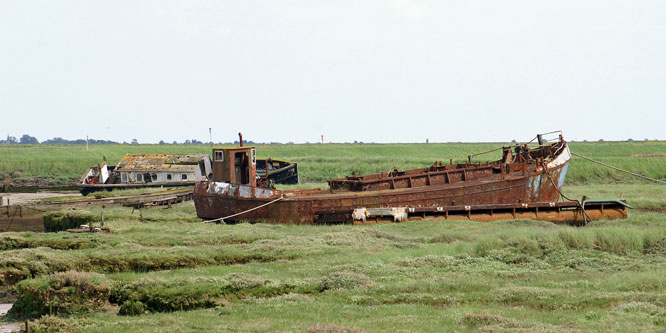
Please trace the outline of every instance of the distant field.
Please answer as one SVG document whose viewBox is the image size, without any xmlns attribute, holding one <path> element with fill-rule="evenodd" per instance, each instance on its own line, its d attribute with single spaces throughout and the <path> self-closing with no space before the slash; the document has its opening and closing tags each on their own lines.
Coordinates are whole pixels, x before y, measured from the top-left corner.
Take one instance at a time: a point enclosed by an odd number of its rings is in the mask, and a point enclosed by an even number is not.
<svg viewBox="0 0 666 333">
<path fill-rule="evenodd" d="M 466 160 L 468 154 L 487 151 L 502 145 L 501 143 L 453 143 L 449 144 L 333 144 L 261 145 L 257 147 L 258 158 L 272 157 L 298 162 L 302 182 L 324 182 L 329 179 L 357 173 L 373 173 L 390 170 L 395 167 L 401 169 L 425 167 L 438 160 L 446 162 L 450 159 L 461 162 Z M 93 145 L 87 152 L 84 145 L 2 145 L 0 149 L 0 176 L 9 175 L 16 184 L 38 182 L 46 184 L 64 184 L 78 180 L 88 167 L 100 163 L 105 155 L 110 164 L 116 164 L 126 153 L 210 153 L 210 147 L 205 145 Z M 658 141 L 643 142 L 617 142 L 571 143 L 571 150 L 580 154 L 622 168 L 666 181 L 666 158 L 657 156 L 666 153 L 666 142 Z M 571 163 L 566 180 L 567 184 L 639 183 L 643 181 L 575 157 Z M 475 157 L 479 161 L 497 159 L 500 152 Z M 652 157 L 632 157 L 632 155 L 657 155 Z"/>
</svg>

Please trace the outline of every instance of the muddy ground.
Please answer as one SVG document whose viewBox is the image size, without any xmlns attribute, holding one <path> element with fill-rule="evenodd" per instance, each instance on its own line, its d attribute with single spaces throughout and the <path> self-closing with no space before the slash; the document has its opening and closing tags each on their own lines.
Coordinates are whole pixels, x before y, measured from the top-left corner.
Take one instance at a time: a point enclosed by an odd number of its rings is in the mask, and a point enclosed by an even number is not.
<svg viewBox="0 0 666 333">
<path fill-rule="evenodd" d="M 44 230 L 42 216 L 43 212 L 29 208 L 32 203 L 48 198 L 68 196 L 68 197 L 81 195 L 77 192 L 63 193 L 39 192 L 37 193 L 0 193 L 2 198 L 0 208 L 0 232 L 17 231 L 33 231 L 40 232 Z M 7 208 L 7 203 L 8 199 L 10 204 L 9 211 Z M 10 215 L 6 215 L 8 211 Z"/>
<path fill-rule="evenodd" d="M 20 331 L 22 326 L 21 323 L 17 322 L 0 322 L 0 333 L 3 333 L 16 332 Z M 3 303 L 1 304 L 0 305 L 0 318 L 1 318 L 11 309 L 12 305 L 11 303 Z"/>
<path fill-rule="evenodd" d="M 38 192 L 36 193 L 0 193 L 2 200 L 0 206 L 4 206 L 7 205 L 7 201 L 9 200 L 11 204 L 27 204 L 48 198 L 68 196 L 81 196 L 81 194 L 77 192 L 62 193 L 58 192 Z"/>
</svg>

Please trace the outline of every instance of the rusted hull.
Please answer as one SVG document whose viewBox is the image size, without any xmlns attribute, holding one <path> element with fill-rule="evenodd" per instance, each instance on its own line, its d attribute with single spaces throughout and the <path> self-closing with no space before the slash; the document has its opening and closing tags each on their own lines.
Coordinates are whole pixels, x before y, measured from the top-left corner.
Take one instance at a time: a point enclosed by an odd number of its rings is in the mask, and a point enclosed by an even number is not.
<svg viewBox="0 0 666 333">
<path fill-rule="evenodd" d="M 437 186 L 421 187 L 402 189 L 359 192 L 341 191 L 326 191 L 290 196 L 288 192 L 274 191 L 262 198 L 253 197 L 253 188 L 227 192 L 216 190 L 215 182 L 200 182 L 195 186 L 194 199 L 198 216 L 207 219 L 216 219 L 240 213 L 277 199 L 281 193 L 287 197 L 261 208 L 228 219 L 232 221 L 248 221 L 257 222 L 302 224 L 352 222 L 352 217 L 349 211 L 361 207 L 375 208 L 382 207 L 414 207 L 497 204 L 536 202 L 556 202 L 559 197 L 558 187 L 562 185 L 567 167 L 567 163 L 549 172 L 555 182 L 551 182 L 546 173 L 522 176 L 511 176 L 500 179 L 484 180 L 476 182 L 462 182 Z"/>
<path fill-rule="evenodd" d="M 540 145 L 532 150 L 525 145 L 512 148 L 502 147 L 503 155 L 501 160 L 483 163 L 472 163 L 470 158 L 466 164 L 443 164 L 439 161 L 427 168 L 407 170 L 396 170 L 386 173 L 348 177 L 329 180 L 330 190 L 304 190 L 282 191 L 266 188 L 222 182 L 205 181 L 195 184 L 194 199 L 198 216 L 205 219 L 224 219 L 228 221 L 240 221 L 305 224 L 352 222 L 354 208 L 393 208 L 446 207 L 538 203 L 556 203 L 559 199 L 571 156 L 567 143 L 560 137 L 559 141 L 549 145 Z"/>
</svg>

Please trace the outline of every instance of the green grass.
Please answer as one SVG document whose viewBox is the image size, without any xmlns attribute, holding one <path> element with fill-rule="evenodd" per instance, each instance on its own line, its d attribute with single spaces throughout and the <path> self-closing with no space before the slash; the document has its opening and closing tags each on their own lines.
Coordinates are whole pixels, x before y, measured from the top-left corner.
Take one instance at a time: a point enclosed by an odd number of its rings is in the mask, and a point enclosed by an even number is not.
<svg viewBox="0 0 666 333">
<path fill-rule="evenodd" d="M 459 162 L 467 160 L 468 154 L 484 152 L 502 145 L 502 143 L 453 143 L 449 144 L 335 144 L 259 145 L 256 150 L 259 158 L 273 157 L 298 162 L 302 182 L 324 182 L 329 179 L 351 175 L 353 171 L 361 174 L 387 171 L 395 167 L 402 169 L 425 167 L 438 160 L 446 162 L 450 159 Z M 0 149 L 0 176 L 9 175 L 15 183 L 31 182 L 39 179 L 54 184 L 59 184 L 78 181 L 88 167 L 99 164 L 105 155 L 109 163 L 114 166 L 126 153 L 210 153 L 210 147 L 205 145 L 95 145 L 86 150 L 84 145 L 2 145 Z M 666 142 L 660 141 L 643 142 L 600 142 L 588 143 L 576 142 L 571 144 L 571 150 L 585 156 L 625 169 L 659 179 L 666 180 L 666 158 L 652 157 L 630 157 L 635 154 L 657 154 L 666 152 Z M 566 180 L 570 184 L 644 183 L 641 180 L 578 158 L 573 157 Z M 500 151 L 474 157 L 480 161 L 499 159 Z"/>
<path fill-rule="evenodd" d="M 222 225 L 197 222 L 191 202 L 168 209 L 144 209 L 144 222 L 128 208 L 113 208 L 105 211 L 106 223 L 112 230 L 112 234 L 4 233 L 0 239 L 0 272 L 10 272 L 19 278 L 4 280 L 5 288 L 18 288 L 19 300 L 15 315 L 48 314 L 31 322 L 34 328 L 68 331 L 152 331 L 161 326 L 176 331 L 400 331 L 466 331 L 491 330 L 558 331 L 584 330 L 601 331 L 658 331 L 666 329 L 666 214 L 654 210 L 665 205 L 664 186 L 633 185 L 565 186 L 565 192 L 573 196 L 624 196 L 635 208 L 626 220 L 601 220 L 579 227 L 523 220 L 489 222 L 431 220 L 364 226 L 310 226 L 255 224 Z"/>
<path fill-rule="evenodd" d="M 572 198 L 625 199 L 634 207 L 627 219 L 593 221 L 583 228 L 522 219 L 490 222 L 431 220 L 363 226 L 311 226 L 255 224 L 220 225 L 200 222 L 191 203 L 143 210 L 141 220 L 138 211 L 121 207 L 105 208 L 105 223 L 113 232 L 89 234 L 19 232 L 0 234 L 0 299 L 18 298 L 12 319 L 29 317 L 33 331 L 153 332 L 157 330 L 184 331 L 375 332 L 394 331 L 666 331 L 666 186 L 647 184 L 574 157 L 563 192 Z M 489 150 L 496 144 L 413 144 L 407 145 L 338 144 L 332 145 L 269 145 L 257 148 L 260 157 L 282 158 L 298 162 L 304 187 L 319 188 L 326 179 L 352 174 L 428 165 L 435 160 L 465 160 L 468 153 Z M 87 153 L 82 146 L 0 146 L 0 171 L 27 178 L 78 177 L 88 165 L 96 164 L 104 154 L 112 164 L 129 152 L 208 153 L 208 146 L 114 145 L 92 147 Z M 666 142 L 626 142 L 618 143 L 572 143 L 572 151 L 657 178 L 666 178 L 666 158 L 632 158 L 631 154 L 656 154 L 666 152 Z M 97 216 L 100 210 L 83 210 Z"/>
</svg>

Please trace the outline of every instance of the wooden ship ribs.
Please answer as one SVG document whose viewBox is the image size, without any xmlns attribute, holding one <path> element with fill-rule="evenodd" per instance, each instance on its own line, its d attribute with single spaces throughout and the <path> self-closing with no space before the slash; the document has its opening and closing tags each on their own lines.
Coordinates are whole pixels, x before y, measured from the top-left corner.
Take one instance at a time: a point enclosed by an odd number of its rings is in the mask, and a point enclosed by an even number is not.
<svg viewBox="0 0 666 333">
<path fill-rule="evenodd" d="M 514 217 L 528 217 L 563 222 L 579 223 L 590 219 L 626 217 L 625 205 L 620 202 L 607 202 L 595 211 L 597 203 L 589 205 L 590 214 L 583 213 L 581 203 L 558 202 L 571 156 L 567 142 L 560 136 L 556 142 L 544 144 L 539 136 L 539 146 L 519 145 L 502 148 L 502 158 L 496 161 L 472 163 L 471 155 L 467 162 L 455 164 L 451 161 L 447 164 L 438 162 L 426 168 L 393 171 L 361 176 L 354 175 L 328 181 L 330 190 L 280 190 L 258 187 L 253 183 L 241 183 L 227 180 L 223 177 L 197 183 L 193 194 L 198 216 L 207 219 L 224 219 L 228 221 L 242 221 L 299 224 L 365 222 L 382 218 L 396 220 L 433 215 L 440 215 L 447 218 L 452 214 L 474 219 L 472 215 L 510 214 Z"/>
</svg>

